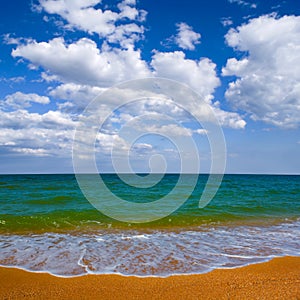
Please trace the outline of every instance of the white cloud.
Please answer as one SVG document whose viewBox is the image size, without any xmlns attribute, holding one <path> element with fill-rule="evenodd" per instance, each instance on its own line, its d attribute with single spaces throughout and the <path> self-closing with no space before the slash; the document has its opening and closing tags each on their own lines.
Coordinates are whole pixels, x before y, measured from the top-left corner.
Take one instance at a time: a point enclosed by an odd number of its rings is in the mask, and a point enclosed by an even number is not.
<svg viewBox="0 0 300 300">
<path fill-rule="evenodd" d="M 135 42 L 140 40 L 141 38 L 140 34 L 141 35 L 144 31 L 144 27 L 143 26 L 139 26 L 136 24 L 132 23 L 130 24 L 126 24 L 120 25 L 116 27 L 113 33 L 107 37 L 107 41 L 110 43 L 114 43 L 116 44 L 120 43 L 121 46 L 126 49 L 132 48 L 132 46 Z"/>
<path fill-rule="evenodd" d="M 151 150 L 153 149 L 153 146 L 151 144 L 145 143 L 136 143 L 135 145 L 134 143 L 134 148 L 136 149 Z"/>
<path fill-rule="evenodd" d="M 220 81 L 215 71 L 216 66 L 212 61 L 207 58 L 203 58 L 198 61 L 187 59 L 182 51 L 164 53 L 156 52 L 152 58 L 151 64 L 153 71 L 152 73 L 146 62 L 141 59 L 139 52 L 132 49 L 115 49 L 105 46 L 100 50 L 93 41 L 86 39 L 82 39 L 72 44 L 66 45 L 62 38 L 58 38 L 47 42 L 32 42 L 26 45 L 19 45 L 12 53 L 13 56 L 22 56 L 37 66 L 41 66 L 46 70 L 47 78 L 54 76 L 54 77 L 65 83 L 49 91 L 51 96 L 57 100 L 67 100 L 68 102 L 58 104 L 59 109 L 65 112 L 69 112 L 78 113 L 82 111 L 87 103 L 104 89 L 115 83 L 131 79 L 144 78 L 152 75 L 173 79 L 187 84 L 195 90 L 213 109 L 221 121 L 221 125 L 237 128 L 245 127 L 245 123 L 237 113 L 232 113 L 224 111 L 215 105 L 213 105 L 213 94 Z M 191 113 L 195 113 L 204 117 L 207 113 L 203 107 L 192 107 L 186 98 L 186 107 Z M 107 108 L 101 107 L 102 115 L 106 113 Z"/>
<path fill-rule="evenodd" d="M 167 53 L 157 52 L 155 53 L 152 58 L 151 64 L 154 69 L 154 73 L 156 76 L 168 78 L 176 80 L 183 83 L 187 84 L 199 93 L 203 98 L 203 99 L 208 101 L 212 98 L 212 94 L 216 87 L 220 86 L 220 81 L 217 75 L 215 70 L 216 66 L 211 60 L 207 58 L 203 58 L 199 60 L 195 60 L 187 59 L 182 51 L 176 51 L 174 52 L 165 52 Z"/>
<path fill-rule="evenodd" d="M 244 58 L 240 60 L 238 60 L 235 58 L 231 58 L 227 60 L 227 62 L 226 67 L 222 69 L 222 74 L 223 76 L 227 76 L 241 74 L 243 70 L 244 70 L 247 68 L 249 61 L 247 58 Z"/>
<path fill-rule="evenodd" d="M 18 76 L 14 77 L 0 77 L 0 82 L 11 83 L 17 83 L 24 82 L 25 80 L 25 76 Z"/>
<path fill-rule="evenodd" d="M 193 131 L 195 132 L 193 133 L 196 133 L 200 135 L 207 135 L 208 133 L 208 131 L 204 129 L 197 129 Z"/>
<path fill-rule="evenodd" d="M 206 57 L 196 60 L 187 59 L 184 53 L 180 51 L 165 53 L 155 52 L 149 64 L 142 59 L 140 51 L 134 49 L 133 44 L 141 38 L 144 29 L 140 24 L 146 16 L 146 12 L 136 9 L 134 0 L 125 0 L 118 4 L 118 12 L 99 8 L 100 1 L 94 0 L 85 1 L 81 0 L 40 0 L 41 8 L 50 14 L 57 14 L 63 18 L 71 28 L 83 30 L 89 33 L 96 33 L 105 40 L 100 48 L 92 39 L 82 38 L 73 42 L 66 42 L 63 37 L 51 39 L 47 42 L 39 42 L 32 40 L 25 41 L 17 44 L 16 48 L 12 51 L 12 56 L 28 60 L 30 68 L 43 68 L 41 75 L 46 82 L 60 82 L 59 86 L 49 89 L 49 95 L 58 101 L 57 105 L 60 113 L 67 113 L 76 114 L 82 111 L 88 102 L 102 91 L 114 84 L 128 80 L 156 76 L 169 78 L 187 84 L 199 93 L 203 100 L 207 102 L 221 118 L 223 125 L 238 128 L 244 127 L 240 116 L 236 113 L 229 113 L 222 110 L 219 105 L 213 103 L 215 89 L 221 84 L 216 72 L 216 65 Z M 178 25 L 178 34 L 175 38 L 180 47 L 192 50 L 200 41 L 200 34 L 193 31 L 191 27 L 184 23 Z M 194 112 L 204 115 L 208 113 L 201 107 L 191 107 L 186 98 L 187 108 Z M 104 104 L 101 108 L 101 117 L 109 110 Z M 113 47 L 113 43 L 120 43 L 123 48 Z M 132 117 L 132 112 L 127 113 L 127 117 Z"/>
<path fill-rule="evenodd" d="M 132 151 L 131 155 L 135 157 L 137 155 L 141 156 L 146 155 L 148 155 L 154 151 L 152 150 L 154 150 L 152 145 L 147 143 L 135 143 L 131 149 Z"/>
<path fill-rule="evenodd" d="M 118 4 L 118 8 L 120 9 L 120 18 L 127 18 L 130 20 L 137 20 L 139 16 L 139 12 L 135 7 L 131 7 L 137 4 L 135 3 L 131 3 L 127 1 L 124 1 Z"/>
<path fill-rule="evenodd" d="M 77 125 L 76 116 L 73 119 L 69 114 L 58 111 L 49 111 L 43 114 L 31 113 L 25 110 L 16 110 L 12 112 L 0 111 L 0 144 L 2 153 L 17 153 L 18 155 L 71 157 L 71 155 L 74 132 Z M 112 146 L 116 147 L 123 154 L 128 150 L 128 146 L 124 140 L 115 134 L 109 134 L 98 132 L 96 150 L 102 153 L 110 153 Z"/>
<path fill-rule="evenodd" d="M 146 62 L 141 59 L 140 51 L 132 48 L 126 49 L 112 48 L 103 44 L 101 51 L 97 46 L 95 42 L 87 38 L 83 38 L 74 43 L 66 44 L 63 38 L 55 38 L 47 42 L 39 42 L 33 41 L 27 44 L 18 46 L 12 52 L 12 57 L 22 57 L 28 60 L 33 64 L 37 66 L 41 66 L 61 80 L 61 81 L 93 86 L 106 87 L 115 83 L 136 78 L 145 77 L 150 75 Z"/>
<path fill-rule="evenodd" d="M 17 38 L 12 35 L 13 34 L 8 33 L 3 35 L 3 40 L 4 44 L 10 45 L 12 44 L 16 44 L 16 45 L 21 43 L 26 42 L 24 43 L 31 41 L 31 39 L 25 38 L 19 38 L 19 37 Z"/>
<path fill-rule="evenodd" d="M 200 40 L 201 36 L 200 34 L 195 32 L 192 27 L 183 22 L 181 23 L 176 24 L 178 33 L 177 34 L 174 38 L 176 44 L 181 48 L 185 50 L 194 50 L 196 44 L 200 44 Z"/>
<path fill-rule="evenodd" d="M 102 36 L 105 36 L 113 32 L 114 28 L 115 28 L 114 23 L 118 18 L 118 14 L 110 10 L 95 9 L 92 7 L 101 2 L 97 0 L 90 0 L 84 1 L 78 0 L 74 1 L 70 0 L 40 0 L 40 5 L 47 13 L 52 14 L 58 14 L 67 21 L 69 25 L 78 29 L 86 31 L 90 33 L 97 33 Z"/>
<path fill-rule="evenodd" d="M 74 127 L 77 124 L 71 118 L 68 114 L 65 114 L 59 111 L 49 111 L 43 114 L 31 113 L 24 109 L 19 109 L 14 111 L 9 112 L 5 112 L 0 110 L 0 127 L 3 128 L 21 129 L 30 128 L 47 128 L 51 129 L 70 128 Z"/>
<path fill-rule="evenodd" d="M 67 84 L 62 84 L 56 87 L 49 90 L 49 95 L 51 95 L 53 99 L 55 99 L 57 104 L 58 110 L 66 113 L 77 114 L 81 114 L 89 103 L 96 97 L 107 89 L 93 86 L 85 85 L 80 85 L 72 83 L 65 83 Z"/>
<path fill-rule="evenodd" d="M 67 100 L 69 100 L 79 105 L 83 105 L 85 106 L 92 100 L 102 92 L 106 89 L 97 87 L 93 87 L 88 85 L 79 85 L 72 83 L 65 83 L 67 84 L 62 84 L 50 90 L 49 94 L 56 99 Z"/>
<path fill-rule="evenodd" d="M 41 79 L 42 77 L 41 81 L 43 80 L 50 83 L 51 82 L 59 81 L 59 77 L 58 76 L 49 74 L 49 72 L 41 72 Z"/>
<path fill-rule="evenodd" d="M 274 15 L 266 15 L 251 20 L 247 23 L 229 31 L 226 36 L 226 40 L 229 46 L 233 47 L 235 50 L 245 52 L 244 57 L 239 60 L 235 58 L 228 59 L 226 67 L 222 71 L 223 75 L 234 75 L 238 77 L 235 81 L 230 83 L 226 93 L 227 100 L 237 109 L 243 110 L 249 113 L 253 120 L 260 120 L 281 127 L 299 127 L 300 118 L 300 16 L 286 16 L 278 18 Z"/>
<path fill-rule="evenodd" d="M 112 149 L 114 149 L 116 154 L 117 153 L 122 154 L 126 156 L 127 153 L 129 149 L 129 146 L 124 139 L 123 139 L 117 134 L 106 134 L 102 132 L 97 133 L 97 138 L 96 147 L 97 151 L 103 153 L 107 154 L 111 154 Z"/>
<path fill-rule="evenodd" d="M 224 27 L 229 26 L 233 24 L 233 22 L 231 18 L 232 17 L 226 17 L 225 19 L 225 17 L 221 19 L 221 22 Z"/>
<path fill-rule="evenodd" d="M 119 43 L 124 47 L 128 47 L 141 38 L 142 38 L 144 30 L 143 27 L 133 23 L 127 23 L 134 21 L 141 22 L 145 20 L 146 12 L 142 10 L 138 10 L 135 6 L 136 5 L 135 1 L 128 1 L 126 0 L 118 4 L 118 13 L 109 9 L 105 9 L 95 8 L 95 5 L 101 4 L 101 1 L 97 0 L 40 0 L 41 7 L 49 14 L 57 14 L 67 21 L 67 25 L 66 27 L 78 29 L 89 33 L 90 34 L 96 33 L 102 38 L 106 38 L 109 42 Z M 120 21 L 127 24 L 116 24 Z"/>
<path fill-rule="evenodd" d="M 175 136 L 173 137 L 180 136 L 185 136 L 187 137 L 192 136 L 192 130 L 189 128 L 183 127 L 176 124 L 167 124 L 163 125 L 158 122 L 154 125 L 147 126 L 147 124 L 143 124 L 142 122 L 139 123 L 140 127 L 136 130 L 139 130 L 143 132 L 154 133 L 160 134 L 166 136 Z"/>
<path fill-rule="evenodd" d="M 220 107 L 220 103 L 216 102 L 212 102 L 214 98 L 213 94 L 216 88 L 220 85 L 220 81 L 216 73 L 216 66 L 212 61 L 207 58 L 203 58 L 199 60 L 191 60 L 186 58 L 184 53 L 180 51 L 166 53 L 156 52 L 153 57 L 151 64 L 155 71 L 155 75 L 172 79 L 188 85 L 197 92 L 204 101 L 209 104 L 222 125 L 234 128 L 245 128 L 246 123 L 239 115 L 238 113 L 224 111 Z M 191 107 L 188 99 L 186 99 L 186 108 L 192 113 L 202 118 L 209 114 L 208 113 L 205 107 L 200 105 L 197 107 Z"/>
<path fill-rule="evenodd" d="M 244 0 L 227 0 L 231 3 L 235 3 L 241 6 L 246 6 L 254 9 L 257 8 L 257 4 L 256 3 L 252 3 Z"/>
<path fill-rule="evenodd" d="M 144 115 L 151 113 L 151 119 L 159 123 L 159 116 L 162 115 L 167 116 L 181 124 L 187 122 L 194 122 L 191 118 L 190 114 L 203 121 L 212 121 L 209 117 L 213 111 L 222 126 L 240 129 L 245 127 L 246 123 L 239 115 L 238 113 L 224 111 L 220 107 L 220 102 L 215 102 L 213 103 L 208 95 L 206 100 L 208 105 L 203 105 L 199 99 L 198 103 L 193 102 L 196 100 L 189 98 L 192 96 L 186 94 L 183 90 L 181 90 L 179 85 L 176 92 L 177 95 L 181 95 L 179 106 L 175 104 L 172 100 L 164 95 L 152 93 L 151 98 L 144 101 L 134 102 L 130 105 L 126 106 L 122 106 L 120 111 L 117 116 L 113 118 L 112 122 L 118 124 L 131 121 L 134 117 Z M 140 94 L 130 90 L 122 91 L 121 89 L 120 93 L 130 94 L 132 99 L 137 99 L 141 97 Z M 144 127 L 140 124 L 134 126 L 137 128 L 143 128 L 146 132 L 151 126 L 147 123 Z M 118 92 L 114 98 L 118 99 Z M 160 128 L 165 124 L 161 124 Z M 164 119 L 166 122 L 166 117 Z"/>
<path fill-rule="evenodd" d="M 13 148 L 12 151 L 15 152 L 27 155 L 34 156 L 49 156 L 49 154 L 47 150 L 42 148 L 34 148 L 36 149 L 30 148 Z"/>
<path fill-rule="evenodd" d="M 73 136 L 73 131 L 76 124 L 69 116 L 58 111 L 49 111 L 45 114 L 31 113 L 22 109 L 9 112 L 0 111 L 0 143 L 2 152 L 13 153 L 17 153 L 20 155 L 43 156 L 55 155 L 64 156 L 70 156 Z"/>
<path fill-rule="evenodd" d="M 46 42 L 31 42 L 25 45 L 20 45 L 11 53 L 15 57 L 20 56 L 29 60 L 31 64 L 42 67 L 47 71 L 43 73 L 44 78 L 51 80 L 60 79 L 64 84 L 50 91 L 50 95 L 57 98 L 67 100 L 72 100 L 73 104 L 66 104 L 65 108 L 70 109 L 75 104 L 80 111 L 83 108 L 85 103 L 103 89 L 113 84 L 127 80 L 156 76 L 170 78 L 187 84 L 199 93 L 203 100 L 211 105 L 215 89 L 219 86 L 220 82 L 215 70 L 216 66 L 212 61 L 207 58 L 196 60 L 187 59 L 184 53 L 179 51 L 164 53 L 158 52 L 154 53 L 151 62 L 152 72 L 144 60 L 141 59 L 140 52 L 133 49 L 113 49 L 105 44 L 100 51 L 95 42 L 85 38 L 71 44 L 66 44 L 62 38 L 57 38 Z M 237 114 L 229 113 L 230 119 L 240 120 Z M 225 115 L 227 113 L 218 109 L 218 113 L 222 112 L 222 120 L 226 120 Z M 227 120 L 224 125 L 228 126 Z"/>
<path fill-rule="evenodd" d="M 215 103 L 214 104 L 214 112 L 216 117 L 221 125 L 224 126 L 231 128 L 237 129 L 241 129 L 245 128 L 246 124 L 246 121 L 242 119 L 242 118 L 238 113 L 232 112 L 228 112 L 221 109 L 220 110 L 219 103 L 217 102 Z"/>
<path fill-rule="evenodd" d="M 49 98 L 45 96 L 41 96 L 37 94 L 33 93 L 26 94 L 21 92 L 16 92 L 13 94 L 7 95 L 3 101 L 1 106 L 8 108 L 18 109 L 21 108 L 26 108 L 30 107 L 33 103 L 37 103 L 45 105 L 50 103 L 50 99 Z"/>
</svg>

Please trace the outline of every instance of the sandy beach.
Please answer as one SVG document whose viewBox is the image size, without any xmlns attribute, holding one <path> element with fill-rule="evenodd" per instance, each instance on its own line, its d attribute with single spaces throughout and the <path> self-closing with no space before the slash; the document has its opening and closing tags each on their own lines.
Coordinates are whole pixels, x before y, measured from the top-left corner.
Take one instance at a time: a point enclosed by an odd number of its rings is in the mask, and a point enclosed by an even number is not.
<svg viewBox="0 0 300 300">
<path fill-rule="evenodd" d="M 266 263 L 262 263 L 234 269 L 215 270 L 206 274 L 197 275 L 171 276 L 167 278 L 159 278 L 149 277 L 145 278 L 127 277 L 116 275 L 89 275 L 72 278 L 62 278 L 40 273 L 32 273 L 13 268 L 0 268 L 0 299 L 7 299 L 129 299 L 243 299 L 300 299 L 300 257 L 285 257 L 274 259 Z"/>
</svg>

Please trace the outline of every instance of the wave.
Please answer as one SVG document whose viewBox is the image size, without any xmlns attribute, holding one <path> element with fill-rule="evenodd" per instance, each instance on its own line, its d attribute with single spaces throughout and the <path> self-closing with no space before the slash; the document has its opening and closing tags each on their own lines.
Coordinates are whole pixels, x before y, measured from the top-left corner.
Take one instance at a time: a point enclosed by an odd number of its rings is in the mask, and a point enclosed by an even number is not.
<svg viewBox="0 0 300 300">
<path fill-rule="evenodd" d="M 79 232 L 69 233 L 50 233 L 19 235 L 4 234 L 0 235 L 1 265 L 17 267 L 36 272 L 47 272 L 57 276 L 72 277 L 87 274 L 116 274 L 142 276 L 167 276 L 177 274 L 197 274 L 204 273 L 217 268 L 233 268 L 264 261 L 274 257 L 287 256 L 300 256 L 300 220 L 268 226 L 200 226 L 191 230 L 149 230 L 148 232 L 135 230 L 130 231 L 116 230 L 102 230 L 86 233 Z"/>
</svg>

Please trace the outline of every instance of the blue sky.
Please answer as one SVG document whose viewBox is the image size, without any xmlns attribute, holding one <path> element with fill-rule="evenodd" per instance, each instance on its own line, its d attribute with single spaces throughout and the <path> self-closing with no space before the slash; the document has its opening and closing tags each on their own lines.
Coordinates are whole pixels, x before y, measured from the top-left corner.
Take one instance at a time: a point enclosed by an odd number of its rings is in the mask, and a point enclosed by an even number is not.
<svg viewBox="0 0 300 300">
<path fill-rule="evenodd" d="M 2 1 L 0 12 L 0 33 L 1 37 L 0 62 L 0 173 L 72 173 L 72 144 L 74 132 L 83 109 L 98 95 L 112 86 L 126 81 L 151 77 L 163 77 L 183 83 L 195 91 L 213 110 L 223 129 L 227 147 L 227 173 L 300 173 L 300 17 L 300 4 L 293 0 L 282 1 L 240 0 L 196 1 L 192 0 L 176 1 L 125 0 L 121 1 L 73 0 L 47 0 L 19 1 Z M 201 164 L 200 172 L 209 172 L 209 147 L 203 130 L 181 111 L 159 101 L 152 104 L 151 113 L 169 115 L 176 121 L 151 123 L 133 119 L 149 110 L 149 105 L 133 105 L 117 110 L 100 133 L 97 140 L 97 162 L 103 171 L 113 171 L 109 160 L 112 144 L 119 149 L 118 155 L 124 158 L 130 148 L 132 168 L 137 172 L 148 171 L 148 159 L 155 154 L 162 154 L 170 165 L 167 171 L 177 172 L 179 157 L 170 141 L 166 141 L 165 137 L 193 138 L 199 147 Z M 118 136 L 118 130 L 127 122 L 131 122 L 149 134 L 136 141 L 135 145 L 129 145 L 125 139 Z M 187 98 L 185 107 L 191 115 L 197 115 L 201 109 L 191 105 Z M 159 137 L 152 134 L 156 130 Z"/>
</svg>

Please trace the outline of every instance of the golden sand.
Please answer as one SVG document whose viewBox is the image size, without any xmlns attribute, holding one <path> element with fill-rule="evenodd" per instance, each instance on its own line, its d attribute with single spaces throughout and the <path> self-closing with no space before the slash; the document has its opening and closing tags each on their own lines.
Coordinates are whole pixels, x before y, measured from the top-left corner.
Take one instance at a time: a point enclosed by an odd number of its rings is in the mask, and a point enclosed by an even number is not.
<svg viewBox="0 0 300 300">
<path fill-rule="evenodd" d="M 0 299 L 165 299 L 237 299 L 300 299 L 300 257 L 275 258 L 269 262 L 252 265 L 243 268 L 215 270 L 206 274 L 196 275 L 172 276 L 165 278 L 146 277 L 148 278 L 127 277 L 116 275 L 90 275 L 72 278 L 62 278 L 40 273 L 32 273 L 13 268 L 0 268 Z"/>
</svg>

